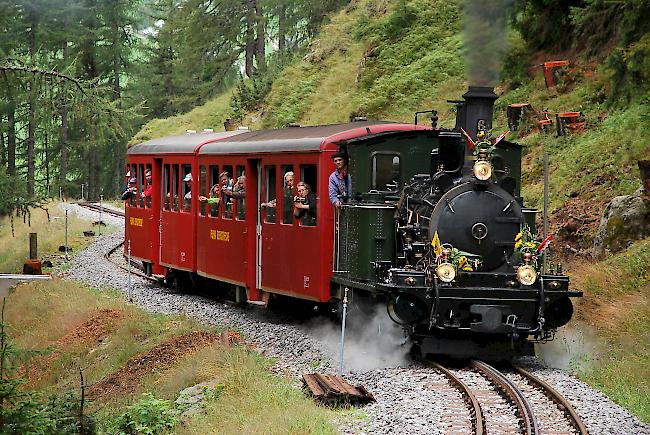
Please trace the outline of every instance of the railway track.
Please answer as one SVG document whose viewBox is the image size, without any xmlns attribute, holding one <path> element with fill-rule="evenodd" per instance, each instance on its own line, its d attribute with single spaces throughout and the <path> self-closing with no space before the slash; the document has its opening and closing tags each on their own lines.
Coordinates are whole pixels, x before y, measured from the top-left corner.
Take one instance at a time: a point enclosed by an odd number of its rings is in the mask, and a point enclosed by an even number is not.
<svg viewBox="0 0 650 435">
<path fill-rule="evenodd" d="M 128 264 L 128 260 L 123 253 L 120 259 L 124 261 L 116 260 L 114 257 L 116 251 L 124 245 L 124 241 L 122 241 L 104 254 L 105 259 L 126 272 L 131 273 L 139 277 L 155 283 L 160 284 L 161 282 L 158 278 L 146 275 L 142 270 L 142 266 L 133 260 L 131 260 L 131 267 L 129 270 Z M 123 263 L 126 262 L 126 265 Z"/>
<path fill-rule="evenodd" d="M 478 435 L 487 434 L 524 434 L 529 435 L 554 434 L 574 434 L 587 435 L 586 427 L 571 405 L 552 387 L 524 369 L 516 367 L 503 372 L 481 361 L 472 361 L 469 367 L 460 369 L 451 369 L 433 361 L 423 361 L 424 364 L 435 369 L 447 378 L 451 386 L 461 394 L 467 408 L 458 411 L 458 416 L 451 414 L 447 416 L 454 433 L 467 433 L 458 430 L 456 421 L 465 419 L 468 411 L 471 422 L 471 433 Z"/>
<path fill-rule="evenodd" d="M 125 215 L 123 211 L 116 210 L 109 208 L 103 206 L 96 202 L 81 201 L 76 204 L 85 208 L 102 213 L 105 213 L 112 216 L 124 218 Z"/>
</svg>

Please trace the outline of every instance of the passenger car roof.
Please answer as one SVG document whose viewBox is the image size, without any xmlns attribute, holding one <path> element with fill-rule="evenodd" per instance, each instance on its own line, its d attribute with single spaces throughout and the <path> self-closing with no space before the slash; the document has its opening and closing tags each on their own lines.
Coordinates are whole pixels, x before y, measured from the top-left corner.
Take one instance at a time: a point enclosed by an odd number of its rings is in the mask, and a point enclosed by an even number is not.
<svg viewBox="0 0 650 435">
<path fill-rule="evenodd" d="M 374 134 L 386 131 L 398 131 L 424 129 L 424 127 L 410 124 L 402 124 L 383 121 L 370 122 L 365 121 L 351 123 L 300 127 L 289 127 L 281 129 L 254 131 L 244 133 L 202 146 L 198 155 L 225 154 L 254 153 L 287 152 L 314 151 L 326 150 L 328 144 L 335 144 L 351 138 Z"/>
<path fill-rule="evenodd" d="M 209 132 L 189 133 L 153 139 L 133 146 L 127 150 L 127 154 L 131 155 L 144 154 L 194 154 L 198 148 L 205 144 L 217 141 L 238 135 L 247 133 L 246 129 L 237 131 L 215 132 Z"/>
</svg>

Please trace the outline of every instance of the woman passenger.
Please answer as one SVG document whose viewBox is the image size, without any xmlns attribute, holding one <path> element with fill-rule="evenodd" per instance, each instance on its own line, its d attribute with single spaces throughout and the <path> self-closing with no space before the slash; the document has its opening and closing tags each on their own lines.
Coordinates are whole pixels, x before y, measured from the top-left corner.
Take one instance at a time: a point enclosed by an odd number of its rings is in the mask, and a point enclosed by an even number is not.
<svg viewBox="0 0 650 435">
<path fill-rule="evenodd" d="M 300 181 L 297 185 L 297 189 L 298 195 L 293 198 L 293 208 L 294 206 L 293 214 L 295 218 L 300 219 L 302 225 L 307 226 L 316 226 L 316 198 L 315 193 L 311 192 L 310 187 L 307 183 Z"/>
</svg>

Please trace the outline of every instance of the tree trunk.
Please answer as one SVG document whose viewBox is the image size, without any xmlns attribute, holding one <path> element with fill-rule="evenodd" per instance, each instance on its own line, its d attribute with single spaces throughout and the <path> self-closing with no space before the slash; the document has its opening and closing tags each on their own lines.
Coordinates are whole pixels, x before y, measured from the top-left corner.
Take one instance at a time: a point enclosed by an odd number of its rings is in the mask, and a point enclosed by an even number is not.
<svg viewBox="0 0 650 435">
<path fill-rule="evenodd" d="M 50 197 L 50 161 L 49 156 L 50 158 L 49 151 L 49 134 L 48 134 L 50 126 L 48 121 L 48 124 L 43 132 L 44 149 L 44 153 L 45 177 L 45 186 L 47 197 Z"/>
<path fill-rule="evenodd" d="M 114 98 L 117 102 L 117 107 L 122 108 L 121 99 L 121 86 L 120 82 L 121 62 L 121 56 L 119 47 L 120 43 L 120 31 L 119 24 L 116 19 L 112 26 L 113 34 L 113 92 Z M 121 137 L 120 137 L 114 145 L 114 154 L 116 157 L 112 179 L 113 192 L 116 197 L 120 193 L 122 177 L 122 171 L 125 166 L 124 159 L 124 154 Z"/>
<path fill-rule="evenodd" d="M 35 131 L 36 125 L 35 116 L 36 94 L 35 90 L 36 86 L 35 78 L 31 77 L 29 84 L 28 119 L 28 135 L 26 140 L 27 152 L 27 162 L 28 166 L 27 177 L 27 193 L 28 197 L 33 197 L 35 192 Z M 37 17 L 34 13 L 31 17 L 31 27 L 28 34 L 29 42 L 29 52 L 32 65 L 35 65 L 36 37 Z"/>
<path fill-rule="evenodd" d="M 0 116 L 0 173 L 4 174 L 4 170 L 6 165 L 6 150 L 5 141 L 4 120 L 4 116 Z"/>
<path fill-rule="evenodd" d="M 254 27 L 255 23 L 255 18 L 256 0 L 247 0 L 247 20 L 245 40 L 245 73 L 247 77 L 251 77 L 254 73 L 253 60 L 255 49 Z"/>
<path fill-rule="evenodd" d="M 33 79 L 30 84 L 30 93 L 28 105 L 28 135 L 26 139 L 27 155 L 27 193 L 28 197 L 33 197 L 35 190 L 35 101 L 34 90 L 35 84 Z"/>
<path fill-rule="evenodd" d="M 9 90 L 8 95 L 10 103 L 8 112 L 7 113 L 7 173 L 11 176 L 15 175 L 16 171 L 16 136 L 15 113 L 15 102 L 10 91 Z M 8 81 L 6 86 L 9 86 Z"/>
<path fill-rule="evenodd" d="M 16 136 L 15 123 L 15 109 L 16 105 L 12 89 L 12 85 L 9 80 L 5 70 L 2 73 L 3 80 L 6 88 L 6 97 L 8 102 L 7 109 L 7 125 L 6 129 L 7 133 L 7 171 L 8 175 L 15 175 L 16 170 L 15 165 Z"/>
<path fill-rule="evenodd" d="M 65 85 L 63 85 L 61 103 L 61 112 L 60 110 L 61 124 L 59 134 L 60 153 L 59 172 L 59 184 L 62 188 L 64 195 L 67 195 L 66 187 L 68 156 L 68 110 L 67 97 L 65 91 Z"/>
<path fill-rule="evenodd" d="M 286 50 L 286 30 L 287 32 L 286 23 L 286 5 L 281 5 L 278 11 L 278 49 L 281 54 Z"/>
<path fill-rule="evenodd" d="M 256 36 L 256 51 L 255 55 L 258 70 L 263 71 L 265 68 L 265 22 L 263 13 L 261 5 L 257 1 L 255 6 L 256 24 L 257 29 Z"/>
</svg>

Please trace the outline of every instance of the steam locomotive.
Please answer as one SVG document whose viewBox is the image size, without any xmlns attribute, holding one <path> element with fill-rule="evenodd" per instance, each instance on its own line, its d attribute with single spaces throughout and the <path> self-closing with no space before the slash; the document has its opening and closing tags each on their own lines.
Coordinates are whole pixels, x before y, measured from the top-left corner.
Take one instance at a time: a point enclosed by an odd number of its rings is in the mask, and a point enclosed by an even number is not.
<svg viewBox="0 0 650 435">
<path fill-rule="evenodd" d="M 142 262 L 145 271 L 179 287 L 217 282 L 236 302 L 262 305 L 287 296 L 338 309 L 347 295 L 353 306 L 366 299 L 385 306 L 392 320 L 403 326 L 423 354 L 478 355 L 484 358 L 533 353 L 532 341 L 552 338 L 553 330 L 569 322 L 573 311 L 570 299 L 582 294 L 569 289 L 569 279 L 558 269 L 545 271 L 542 259 L 546 242 L 540 243 L 534 238 L 535 210 L 524 207 L 521 195 L 521 145 L 490 136 L 495 95 L 491 88 L 471 87 L 457 104 L 456 129 L 437 129 L 433 110 L 431 126 L 409 124 L 361 121 L 344 124 L 259 131 L 204 132 L 154 139 L 131 147 L 127 154 L 127 170 L 136 180 L 140 194 L 126 203 L 125 253 Z M 334 167 L 330 157 L 341 152 L 348 155 L 354 195 L 337 210 L 328 199 L 328 178 Z M 288 178 L 307 182 L 317 199 L 314 219 L 307 225 L 291 216 L 291 188 Z M 229 177 L 245 184 L 245 196 L 216 198 L 209 204 L 205 201 L 216 186 L 228 189 Z"/>
<path fill-rule="evenodd" d="M 570 298 L 581 296 L 581 292 L 569 289 L 569 278 L 562 274 L 561 267 L 545 272 L 543 255 L 550 238 L 541 243 L 534 238 L 536 210 L 524 207 L 521 195 L 521 145 L 500 138 L 490 139 L 493 105 L 497 97 L 489 87 L 470 87 L 461 101 L 450 101 L 458 106 L 455 131 L 436 130 L 423 132 L 395 148 L 409 154 L 408 162 L 413 166 L 410 177 L 400 189 L 394 182 L 391 192 L 371 191 L 361 195 L 359 203 L 346 208 L 339 226 L 346 229 L 338 232 L 337 269 L 331 280 L 342 286 L 364 290 L 385 299 L 391 319 L 404 326 L 423 354 L 440 354 L 458 356 L 480 355 L 484 358 L 503 358 L 509 355 L 533 354 L 533 340 L 550 340 L 555 330 L 569 321 L 574 311 Z M 361 147 L 349 146 L 351 162 L 364 162 L 367 150 Z M 360 176 L 369 172 L 359 163 L 353 172 Z"/>
</svg>

